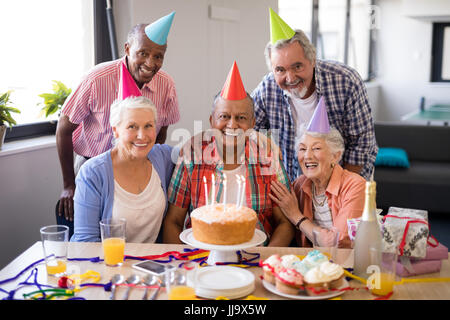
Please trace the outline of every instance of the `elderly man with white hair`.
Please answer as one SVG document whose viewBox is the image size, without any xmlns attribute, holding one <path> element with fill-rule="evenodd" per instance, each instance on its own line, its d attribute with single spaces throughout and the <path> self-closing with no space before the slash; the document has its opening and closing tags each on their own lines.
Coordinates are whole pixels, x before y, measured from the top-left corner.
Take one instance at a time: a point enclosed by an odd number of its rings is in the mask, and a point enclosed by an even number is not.
<svg viewBox="0 0 450 320">
<path fill-rule="evenodd" d="M 378 149 L 375 138 L 374 125 L 365 85 L 360 76 L 354 69 L 339 62 L 316 59 L 316 50 L 302 30 L 291 30 L 286 24 L 276 32 L 278 23 L 283 20 L 271 10 L 271 25 L 272 37 L 265 49 L 266 60 L 270 73 L 266 75 L 252 93 L 255 104 L 255 131 L 268 130 L 272 132 L 272 136 L 277 136 L 284 163 L 290 179 L 294 179 L 301 173 L 294 150 L 295 139 L 300 138 L 300 134 L 309 121 L 320 98 L 324 98 L 331 124 L 340 132 L 344 140 L 345 148 L 341 163 L 343 167 L 359 174 L 368 180 L 371 176 Z"/>
<path fill-rule="evenodd" d="M 156 138 L 156 121 L 157 113 L 154 103 L 149 99 L 141 96 L 127 98 L 123 100 L 118 99 L 111 105 L 110 122 L 114 136 L 114 144 L 113 148 L 97 156 L 90 159 L 83 164 L 76 179 L 76 189 L 74 199 L 74 234 L 70 241 L 100 241 L 99 220 L 124 217 L 127 222 L 126 227 L 126 239 L 131 242 L 152 243 L 158 239 L 163 219 L 167 209 L 167 189 L 174 166 L 171 157 L 172 148 L 167 145 L 155 144 Z"/>
</svg>

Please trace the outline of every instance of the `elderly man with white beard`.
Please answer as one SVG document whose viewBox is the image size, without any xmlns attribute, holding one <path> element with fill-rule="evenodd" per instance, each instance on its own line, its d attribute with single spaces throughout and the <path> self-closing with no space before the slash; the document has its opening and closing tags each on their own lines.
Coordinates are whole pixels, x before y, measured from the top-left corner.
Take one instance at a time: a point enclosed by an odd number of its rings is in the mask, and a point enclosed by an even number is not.
<svg viewBox="0 0 450 320">
<path fill-rule="evenodd" d="M 266 62 L 270 71 L 251 94 L 255 104 L 255 124 L 254 129 L 260 131 L 269 130 L 272 137 L 279 145 L 286 170 L 290 179 L 294 180 L 301 172 L 295 153 L 295 140 L 300 138 L 299 134 L 309 122 L 320 98 L 324 98 L 331 125 L 335 127 L 343 136 L 345 143 L 345 151 L 341 163 L 344 168 L 357 173 L 367 179 L 371 177 L 378 149 L 375 138 L 374 125 L 366 88 L 359 74 L 353 69 L 339 62 L 316 59 L 316 50 L 302 30 L 294 31 L 271 9 L 271 39 L 265 49 Z"/>
</svg>

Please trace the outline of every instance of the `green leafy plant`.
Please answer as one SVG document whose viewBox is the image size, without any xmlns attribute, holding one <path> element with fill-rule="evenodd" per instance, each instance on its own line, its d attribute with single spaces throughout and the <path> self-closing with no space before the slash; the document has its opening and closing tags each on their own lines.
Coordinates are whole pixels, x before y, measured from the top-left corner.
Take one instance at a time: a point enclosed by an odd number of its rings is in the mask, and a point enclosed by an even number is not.
<svg viewBox="0 0 450 320">
<path fill-rule="evenodd" d="M 41 110 L 41 114 L 45 113 L 45 117 L 49 116 L 60 110 L 64 103 L 66 99 L 71 93 L 71 89 L 67 87 L 60 81 L 53 80 L 53 93 L 43 93 L 38 96 L 45 100 L 37 105 L 43 105 L 43 108 Z"/>
<path fill-rule="evenodd" d="M 0 96 L 0 125 L 2 125 L 6 124 L 10 127 L 17 124 L 16 122 L 11 115 L 11 113 L 20 113 L 20 110 L 11 106 L 10 95 L 12 91 L 10 90 Z"/>
</svg>

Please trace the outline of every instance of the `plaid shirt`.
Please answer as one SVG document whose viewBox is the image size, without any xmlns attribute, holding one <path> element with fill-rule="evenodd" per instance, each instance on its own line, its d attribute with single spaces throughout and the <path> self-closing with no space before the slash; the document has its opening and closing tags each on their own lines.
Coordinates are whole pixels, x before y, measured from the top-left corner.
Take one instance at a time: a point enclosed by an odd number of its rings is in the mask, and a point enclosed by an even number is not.
<svg viewBox="0 0 450 320">
<path fill-rule="evenodd" d="M 206 176 L 208 192 L 211 193 L 212 175 L 215 174 L 216 194 L 216 203 L 221 199 L 223 191 L 222 181 L 224 164 L 218 152 L 214 137 L 203 133 L 192 138 L 182 149 L 172 176 L 168 191 L 168 201 L 177 207 L 188 208 L 189 213 L 196 208 L 205 205 L 205 194 L 203 178 Z M 258 227 L 270 237 L 275 226 L 272 216 L 272 208 L 276 206 L 269 197 L 271 189 L 271 181 L 276 179 L 290 188 L 289 180 L 281 161 L 277 147 L 272 144 L 268 147 L 269 139 L 251 129 L 252 133 L 246 138 L 245 151 L 239 159 L 246 167 L 246 189 L 245 196 L 247 201 L 258 215 Z M 190 228 L 190 219 L 188 218 L 185 226 Z"/>
<path fill-rule="evenodd" d="M 364 166 L 360 174 L 368 180 L 371 176 L 378 149 L 375 138 L 374 125 L 365 85 L 357 72 L 346 65 L 336 62 L 317 60 L 315 68 L 315 82 L 318 99 L 324 95 L 330 124 L 342 134 L 345 144 L 345 150 L 342 161 L 350 164 Z M 269 72 L 252 93 L 255 103 L 255 109 L 256 119 L 255 130 L 270 129 L 273 139 L 278 142 L 282 153 L 283 161 L 290 179 L 295 180 L 301 172 L 295 150 L 295 130 L 289 98 L 276 83 L 273 74 Z"/>
</svg>

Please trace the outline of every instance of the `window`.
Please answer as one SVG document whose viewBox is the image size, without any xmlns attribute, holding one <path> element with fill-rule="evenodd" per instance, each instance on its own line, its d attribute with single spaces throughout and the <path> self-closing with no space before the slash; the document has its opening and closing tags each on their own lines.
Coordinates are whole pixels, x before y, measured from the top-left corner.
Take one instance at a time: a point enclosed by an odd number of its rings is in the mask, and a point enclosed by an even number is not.
<svg viewBox="0 0 450 320">
<path fill-rule="evenodd" d="M 21 110 L 21 114 L 14 114 L 14 118 L 18 124 L 29 124 L 46 122 L 57 119 L 57 113 L 48 118 L 40 114 L 41 106 L 36 105 L 44 100 L 37 96 L 42 93 L 52 92 L 52 80 L 59 80 L 73 90 L 78 84 L 82 75 L 94 65 L 93 42 L 93 6 L 90 0 L 9 0 L 0 1 L 0 11 L 2 15 L 0 22 L 1 37 L 3 45 L 0 51 L 0 92 L 12 90 L 11 101 Z"/>
<path fill-rule="evenodd" d="M 450 82 L 450 22 L 446 23 L 433 23 L 432 51 L 432 58 L 431 81 L 434 82 Z"/>
<path fill-rule="evenodd" d="M 368 0 L 314 0 L 306 1 L 284 0 L 279 0 L 279 15 L 294 29 L 301 29 L 309 36 L 311 41 L 316 43 L 317 55 L 319 59 L 340 61 L 356 69 L 363 79 L 368 80 L 372 76 L 369 67 L 370 56 L 369 58 L 371 33 L 376 26 L 374 23 L 374 15 L 377 14 L 376 6 L 372 6 L 372 1 Z M 313 25 L 317 26 L 317 40 L 311 39 Z M 348 9 L 350 19 L 347 21 L 347 5 L 350 5 Z M 318 11 L 313 9 L 314 2 Z M 314 21 L 316 15 L 318 21 Z"/>
</svg>

